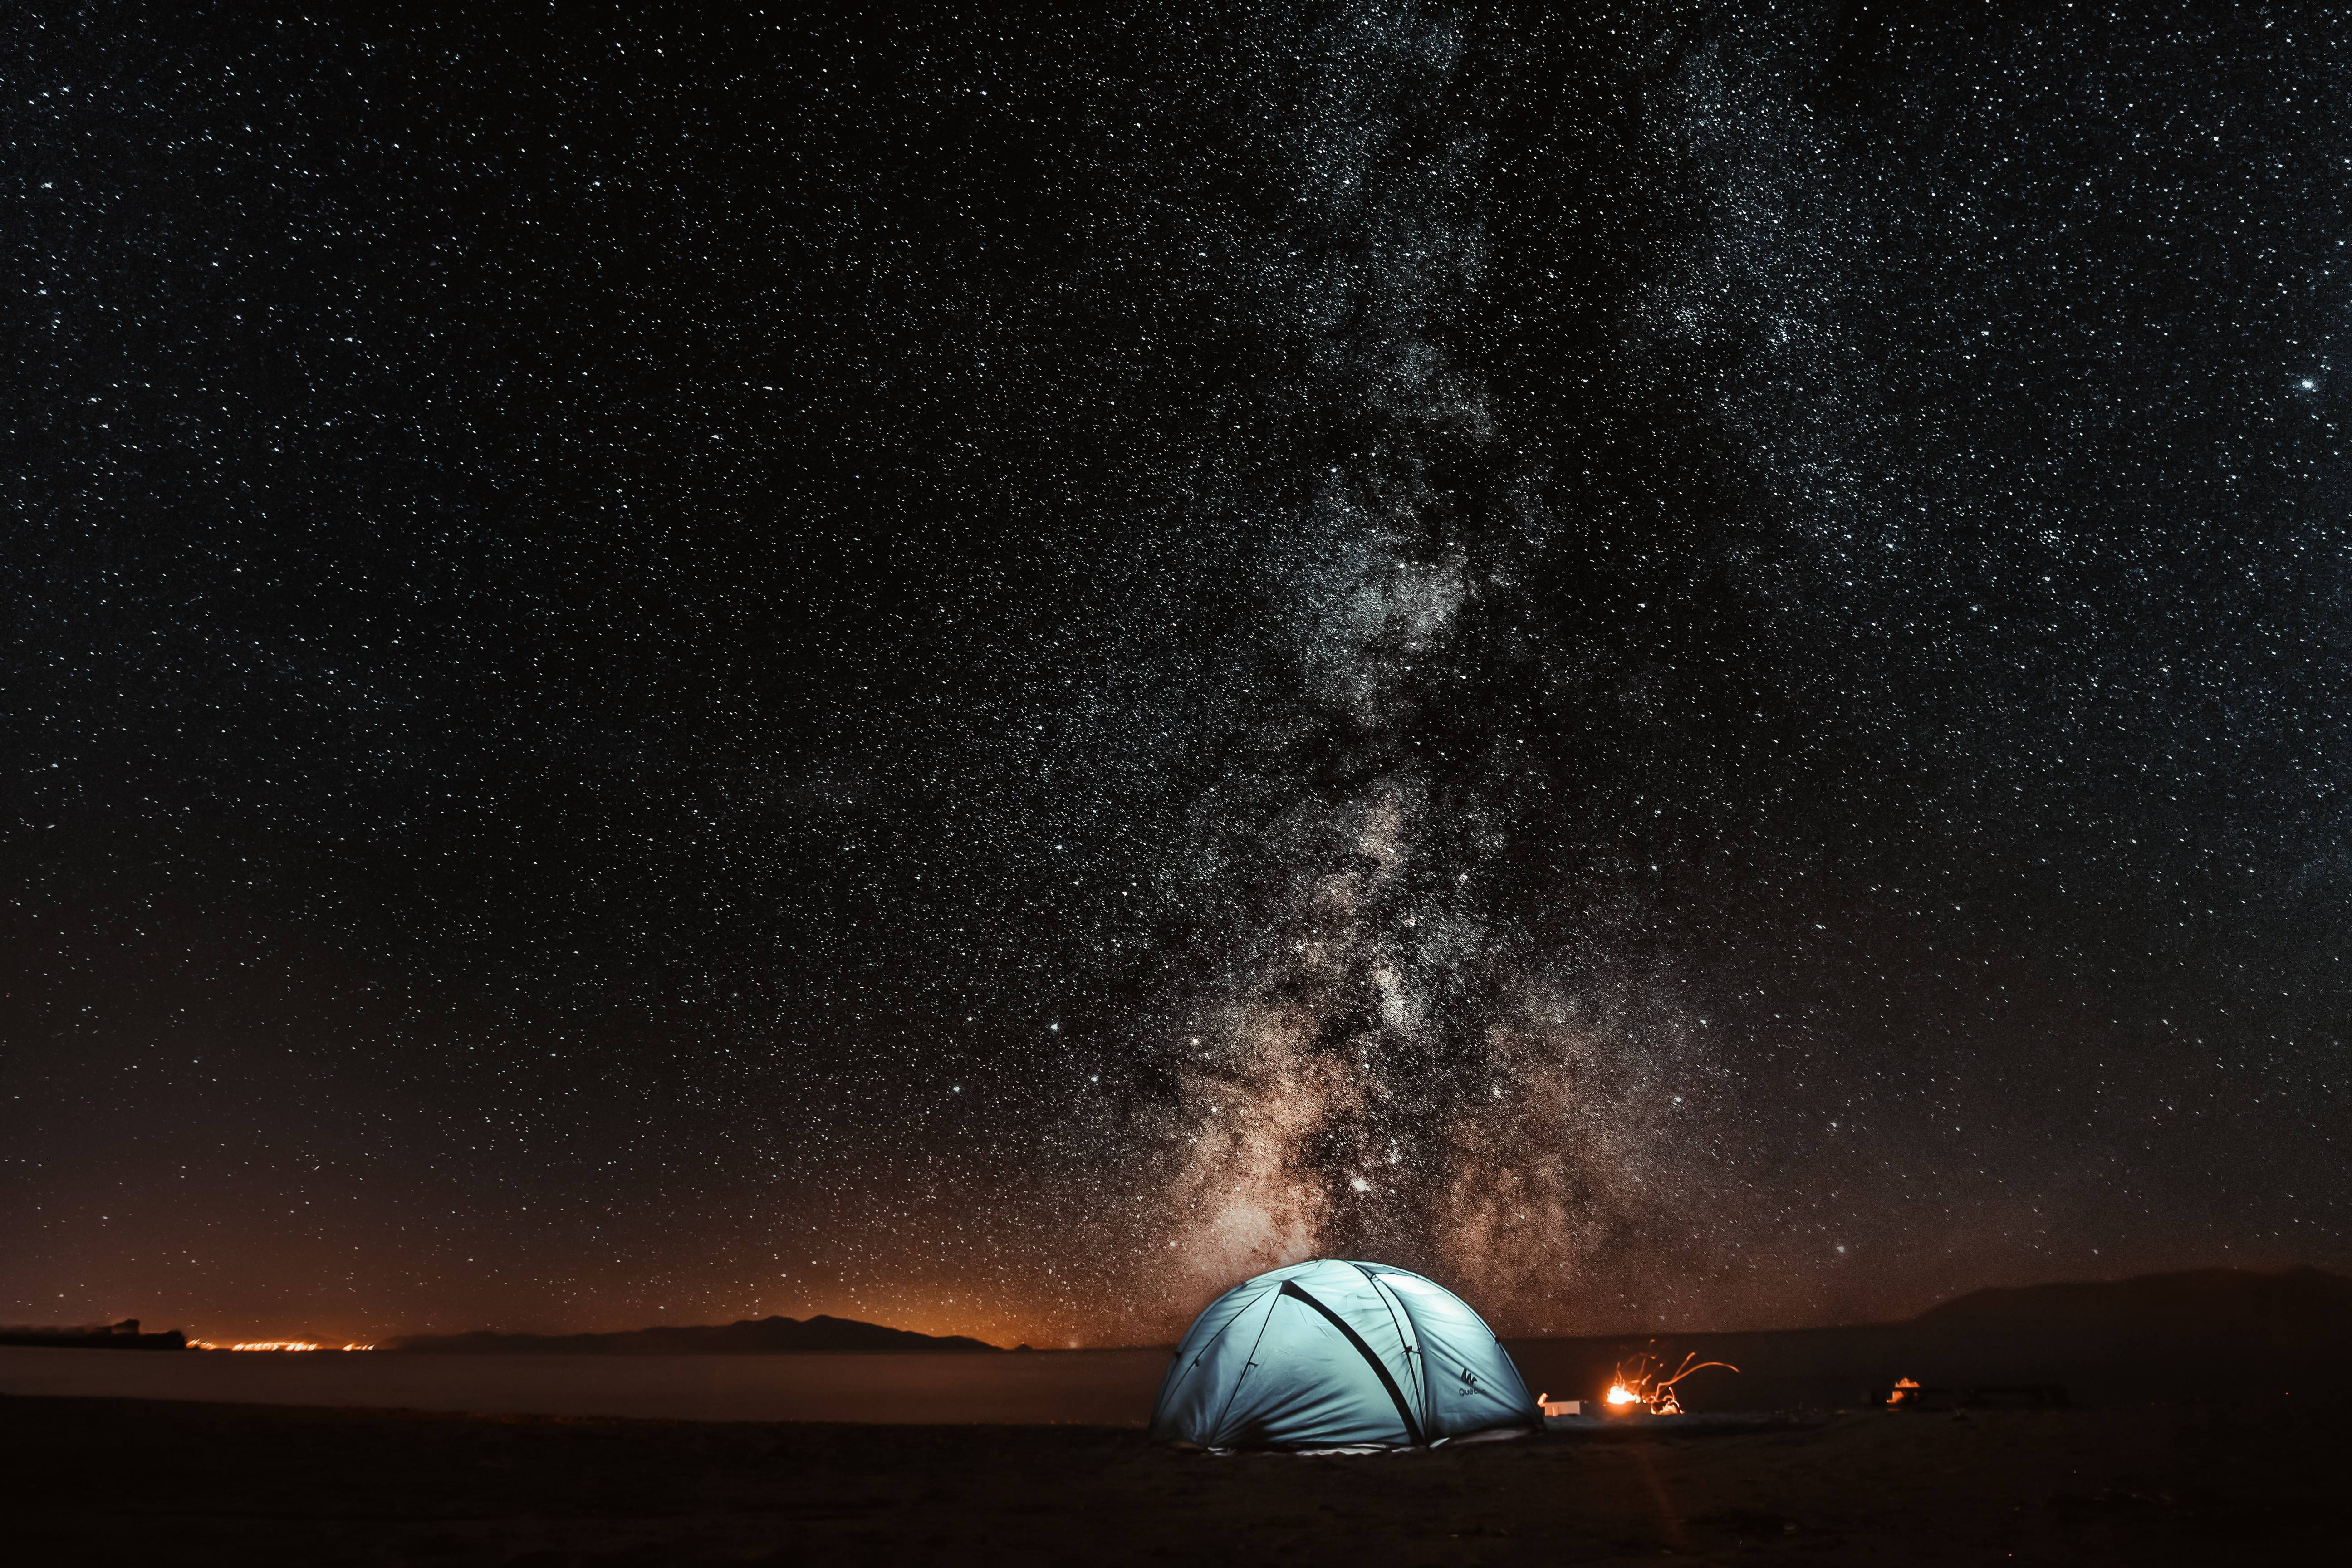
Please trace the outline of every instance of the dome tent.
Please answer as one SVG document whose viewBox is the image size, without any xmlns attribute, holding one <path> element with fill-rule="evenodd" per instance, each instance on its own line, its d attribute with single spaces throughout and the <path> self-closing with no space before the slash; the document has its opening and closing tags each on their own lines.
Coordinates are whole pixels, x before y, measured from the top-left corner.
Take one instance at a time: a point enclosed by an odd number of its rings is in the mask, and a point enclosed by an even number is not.
<svg viewBox="0 0 2352 1568">
<path fill-rule="evenodd" d="M 1229 1289 L 1199 1316 L 1180 1343 L 1162 1386 L 1150 1428 L 1152 1438 L 1212 1447 L 1431 1447 L 1478 1434 L 1541 1426 L 1540 1413 L 1507 1352 L 1481 1317 L 1453 1294 L 1419 1275 L 1375 1263 L 1322 1258 L 1272 1270 Z"/>
</svg>

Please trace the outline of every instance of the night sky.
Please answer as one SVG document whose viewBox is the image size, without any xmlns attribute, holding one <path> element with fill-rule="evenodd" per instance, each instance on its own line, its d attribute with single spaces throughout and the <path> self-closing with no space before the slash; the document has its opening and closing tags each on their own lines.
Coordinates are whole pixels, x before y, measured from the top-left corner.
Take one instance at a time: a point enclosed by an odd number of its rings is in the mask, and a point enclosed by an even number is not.
<svg viewBox="0 0 2352 1568">
<path fill-rule="evenodd" d="M 1029 21 L 997 4 L 699 20 L 574 4 L 300 18 L 192 5 L 29 5 L 0 26 L 7 342 L 0 545 L 0 1321 L 143 1320 L 208 1335 L 602 1328 L 819 1311 L 1038 1344 L 1164 1342 L 1215 1289 L 1276 1260 L 1339 1252 L 1429 1271 L 1513 1332 L 1789 1325 L 1901 1315 L 1973 1287 L 2227 1263 L 2352 1265 L 2352 21 L 2287 5 L 1104 5 Z"/>
</svg>

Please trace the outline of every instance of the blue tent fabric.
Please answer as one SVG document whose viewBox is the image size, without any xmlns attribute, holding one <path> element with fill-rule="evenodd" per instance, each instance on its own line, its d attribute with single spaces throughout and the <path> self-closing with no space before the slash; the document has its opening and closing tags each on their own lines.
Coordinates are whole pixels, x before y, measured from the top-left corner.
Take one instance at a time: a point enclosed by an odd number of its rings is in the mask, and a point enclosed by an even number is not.
<svg viewBox="0 0 2352 1568">
<path fill-rule="evenodd" d="M 1500 1342 L 1479 1316 L 1453 1294 L 1421 1276 L 1378 1263 L 1323 1258 L 1263 1273 L 1224 1293 L 1195 1320 L 1171 1360 L 1150 1425 L 1152 1437 L 1211 1447 L 1432 1447 L 1478 1434 L 1541 1426 L 1540 1412 Z"/>
</svg>

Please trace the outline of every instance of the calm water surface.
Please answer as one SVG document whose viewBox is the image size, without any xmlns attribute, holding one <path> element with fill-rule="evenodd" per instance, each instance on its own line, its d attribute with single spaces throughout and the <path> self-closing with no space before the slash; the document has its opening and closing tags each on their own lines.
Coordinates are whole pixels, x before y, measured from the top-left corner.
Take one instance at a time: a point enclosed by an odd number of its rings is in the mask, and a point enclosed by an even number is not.
<svg viewBox="0 0 2352 1568">
<path fill-rule="evenodd" d="M 677 1356 L 420 1355 L 361 1352 L 161 1352 L 0 1347 L 0 1394 L 89 1395 L 528 1414 L 716 1419 L 931 1423 L 1143 1425 L 1169 1359 L 1165 1350 L 1057 1352 L 993 1354 L 816 1354 Z"/>
</svg>

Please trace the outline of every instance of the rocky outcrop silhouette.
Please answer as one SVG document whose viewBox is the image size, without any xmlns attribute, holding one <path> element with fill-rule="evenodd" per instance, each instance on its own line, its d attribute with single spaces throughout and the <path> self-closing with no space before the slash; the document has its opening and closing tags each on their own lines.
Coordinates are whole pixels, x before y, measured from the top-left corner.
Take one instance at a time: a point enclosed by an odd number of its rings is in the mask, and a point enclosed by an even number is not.
<svg viewBox="0 0 2352 1568">
<path fill-rule="evenodd" d="M 52 1348 L 82 1348 L 161 1350 L 181 1350 L 186 1348 L 185 1337 L 179 1330 L 143 1334 L 140 1329 L 140 1321 L 134 1318 L 110 1324 L 69 1326 L 25 1325 L 0 1325 L 0 1345 Z"/>
</svg>

